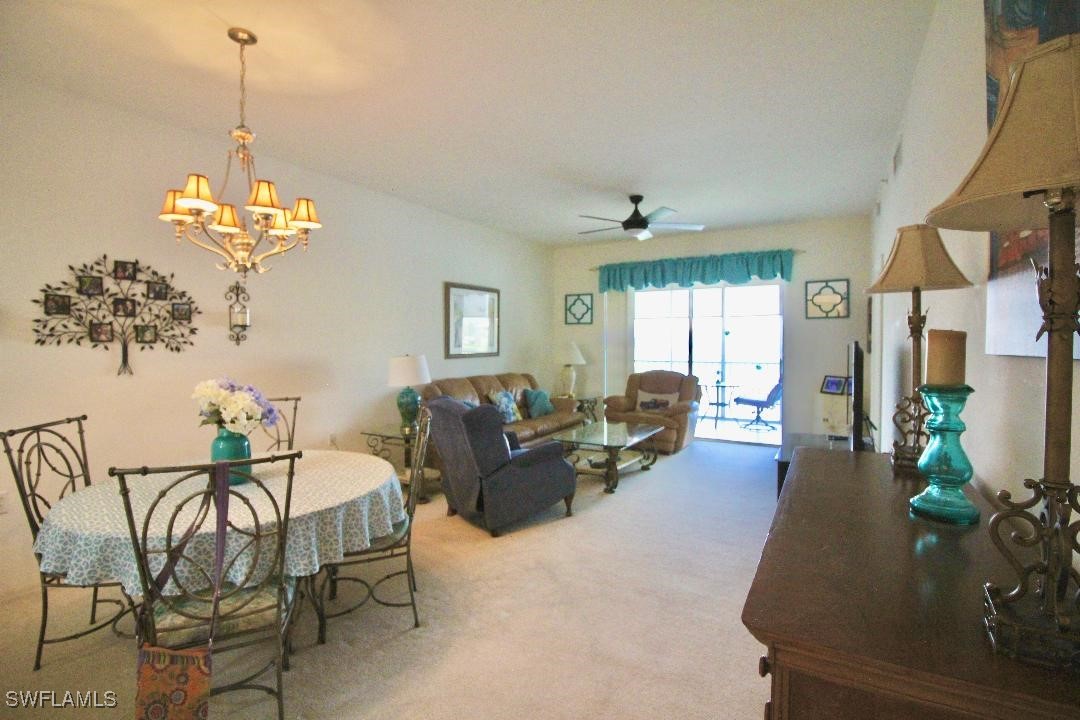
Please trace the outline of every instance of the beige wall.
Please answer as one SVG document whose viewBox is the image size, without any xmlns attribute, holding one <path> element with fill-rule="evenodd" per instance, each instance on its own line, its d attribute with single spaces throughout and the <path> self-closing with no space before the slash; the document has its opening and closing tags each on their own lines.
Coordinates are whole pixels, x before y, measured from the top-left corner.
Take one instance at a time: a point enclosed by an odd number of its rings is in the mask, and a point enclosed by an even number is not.
<svg viewBox="0 0 1080 720">
<path fill-rule="evenodd" d="M 578 395 L 621 394 L 632 363 L 626 292 L 598 295 L 598 274 L 594 269 L 601 264 L 662 258 L 790 248 L 795 250 L 793 281 L 783 284 L 785 378 L 783 416 L 785 432 L 825 432 L 820 420 L 822 396 L 819 392 L 824 374 L 846 375 L 846 346 L 851 339 L 865 343 L 866 319 L 866 289 L 869 277 L 870 226 L 867 218 L 860 216 L 676 236 L 660 235 L 642 243 L 626 237 L 606 243 L 556 248 L 553 252 L 555 306 L 553 315 L 555 347 L 572 340 L 578 343 L 589 365 L 578 369 Z M 806 320 L 804 310 L 804 290 L 806 280 L 850 278 L 852 311 L 850 319 Z M 566 293 L 594 292 L 595 323 L 587 327 L 563 324 L 563 298 Z"/>
<path fill-rule="evenodd" d="M 918 65 L 904 119 L 902 161 L 898 172 L 891 178 L 881 197 L 881 213 L 874 223 L 874 268 L 879 270 L 898 226 L 922 221 L 929 209 L 943 200 L 961 182 L 986 140 L 983 20 L 981 3 L 942 1 L 936 9 Z M 986 282 L 989 258 L 987 234 L 941 231 L 950 254 L 975 286 L 971 289 L 925 293 L 922 305 L 929 309 L 927 327 L 957 329 L 967 331 L 967 381 L 975 389 L 962 416 L 968 428 L 962 439 L 977 476 L 989 488 L 1010 488 L 1021 498 L 1030 494 L 1021 487 L 1022 478 L 1041 476 L 1044 415 L 1043 359 L 985 355 Z M 891 407 L 910 382 L 910 355 L 905 318 L 911 296 L 884 295 L 884 311 L 877 314 L 885 341 L 880 357 L 881 393 L 880 425 L 891 430 Z M 1079 447 L 1078 427 L 1074 424 L 1073 447 Z M 1033 338 L 1040 321 L 1033 317 L 1030 330 Z M 1076 478 L 1079 465 L 1074 453 L 1072 473 Z"/>
<path fill-rule="evenodd" d="M 205 460 L 213 431 L 198 427 L 191 391 L 198 381 L 227 374 L 271 393 L 303 395 L 297 432 L 299 447 L 326 447 L 332 432 L 343 449 L 361 449 L 360 429 L 396 419 L 395 389 L 386 388 L 387 358 L 400 354 L 426 354 L 434 377 L 511 370 L 532 370 L 548 383 L 556 371 L 534 359 L 546 355 L 551 292 L 546 250 L 455 218 L 277 162 L 255 143 L 260 175 L 276 179 L 284 200 L 303 191 L 316 198 L 325 228 L 312 235 L 311 248 L 271 260 L 272 271 L 248 280 L 254 322 L 247 341 L 238 347 L 227 340 L 225 291 L 235 275 L 214 269 L 214 256 L 189 244 L 176 245 L 169 227 L 156 219 L 163 191 L 182 182 L 186 171 L 198 169 L 210 175 L 216 191 L 224 170 L 226 130 L 212 137 L 197 136 L 108 108 L 4 78 L 0 120 L 0 193 L 7 209 L 0 251 L 4 280 L 0 288 L 0 427 L 6 429 L 86 412 L 93 478 L 105 479 L 108 466 Z M 133 353 L 134 377 L 116 377 L 120 350 L 34 346 L 31 323 L 39 307 L 30 303 L 44 283 L 62 280 L 69 264 L 86 262 L 104 253 L 118 259 L 137 259 L 174 275 L 176 285 L 191 292 L 201 309 L 194 346 L 179 354 L 161 351 Z M 502 300 L 502 351 L 499 357 L 470 360 L 443 360 L 443 283 L 445 279 L 500 288 Z M 6 514 L 0 516 L 0 541 L 4 549 L 0 594 L 36 584 L 28 530 L 5 468 L 0 483 Z"/>
</svg>

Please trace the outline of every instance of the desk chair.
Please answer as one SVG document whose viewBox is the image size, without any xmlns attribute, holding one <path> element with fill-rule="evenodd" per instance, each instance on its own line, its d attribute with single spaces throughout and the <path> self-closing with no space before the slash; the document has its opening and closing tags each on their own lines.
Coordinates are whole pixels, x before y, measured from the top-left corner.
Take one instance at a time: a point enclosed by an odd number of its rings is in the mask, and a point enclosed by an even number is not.
<svg viewBox="0 0 1080 720">
<path fill-rule="evenodd" d="M 770 391 L 764 399 L 738 396 L 733 400 L 734 404 L 747 406 L 755 408 L 755 418 L 739 426 L 744 429 L 753 429 L 772 430 L 776 428 L 761 418 L 762 412 L 773 407 L 781 400 L 782 392 L 782 383 L 778 382 Z"/>
</svg>

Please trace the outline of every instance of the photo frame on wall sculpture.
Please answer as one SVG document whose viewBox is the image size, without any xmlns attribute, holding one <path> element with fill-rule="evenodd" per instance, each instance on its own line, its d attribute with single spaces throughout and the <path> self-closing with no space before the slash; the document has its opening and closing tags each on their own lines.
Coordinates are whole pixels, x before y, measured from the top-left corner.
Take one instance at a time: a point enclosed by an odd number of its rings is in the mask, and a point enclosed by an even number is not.
<svg viewBox="0 0 1080 720">
<path fill-rule="evenodd" d="M 985 353 L 997 355 L 1046 357 L 1047 348 L 1046 334 L 1037 340 L 1033 328 L 1039 327 L 1043 315 L 1035 289 L 1037 277 L 1032 266 L 1044 267 L 1048 265 L 1049 234 L 1047 229 L 990 233 L 990 267 L 986 291 L 986 312 Z M 1047 3 L 1024 0 L 1000 0 L 984 3 L 986 38 L 987 128 L 992 127 L 1008 87 L 1010 65 L 1043 43 L 1080 31 L 1080 14 L 1071 9 L 1072 3 L 1063 3 L 1061 8 L 1070 7 L 1068 11 L 1050 12 Z M 1073 359 L 1080 359 L 1080 337 L 1073 335 Z"/>
<path fill-rule="evenodd" d="M 500 293 L 498 289 L 444 282 L 444 316 L 445 330 L 444 335 L 445 357 L 449 359 L 456 358 L 494 356 L 499 355 L 499 317 Z"/>
<path fill-rule="evenodd" d="M 593 293 L 565 294 L 564 311 L 564 324 L 571 325 L 587 325 L 593 323 Z"/>
<path fill-rule="evenodd" d="M 806 308 L 805 313 L 806 319 L 833 319 L 846 318 L 850 316 L 849 294 L 849 280 L 844 279 L 823 280 L 807 281 L 805 285 Z"/>
</svg>

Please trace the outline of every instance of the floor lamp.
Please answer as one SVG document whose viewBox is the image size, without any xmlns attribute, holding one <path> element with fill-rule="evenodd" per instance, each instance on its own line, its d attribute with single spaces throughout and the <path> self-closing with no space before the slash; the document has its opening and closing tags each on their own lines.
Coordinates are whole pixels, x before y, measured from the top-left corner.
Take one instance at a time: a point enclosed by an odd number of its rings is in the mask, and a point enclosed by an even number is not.
<svg viewBox="0 0 1080 720">
<path fill-rule="evenodd" d="M 985 586 L 986 627 L 996 651 L 1050 667 L 1080 666 L 1080 576 L 1073 567 L 1080 525 L 1072 515 L 1080 512 L 1078 489 L 1070 480 L 1073 359 L 1073 334 L 1078 331 L 1078 297 L 1080 293 L 1075 252 L 1075 200 L 1080 183 L 1080 33 L 1040 45 L 1015 66 L 995 124 L 978 160 L 955 192 L 927 215 L 927 222 L 938 227 L 980 231 L 1050 228 L 1048 267 L 1036 267 L 1037 291 L 1044 318 L 1036 337 L 1047 336 L 1044 460 L 1042 478 L 1024 480 L 1031 497 L 1016 502 L 1006 490 L 997 495 L 1004 507 L 988 522 L 991 539 L 1016 572 L 1015 585 L 1007 589 L 988 582 Z"/>
<path fill-rule="evenodd" d="M 927 225 L 917 224 L 899 228 L 889 256 L 879 276 L 866 292 L 873 293 L 911 292 L 913 304 L 907 318 L 912 346 L 912 382 L 909 395 L 902 397 L 896 406 L 892 421 L 900 437 L 894 441 L 892 458 L 894 473 L 898 475 L 918 475 L 917 464 L 929 437 L 923 425 L 928 415 L 918 388 L 922 385 L 922 340 L 926 317 L 921 308 L 921 294 L 923 290 L 937 290 L 967 287 L 972 285 L 957 267 L 946 250 L 936 229 Z"/>
</svg>

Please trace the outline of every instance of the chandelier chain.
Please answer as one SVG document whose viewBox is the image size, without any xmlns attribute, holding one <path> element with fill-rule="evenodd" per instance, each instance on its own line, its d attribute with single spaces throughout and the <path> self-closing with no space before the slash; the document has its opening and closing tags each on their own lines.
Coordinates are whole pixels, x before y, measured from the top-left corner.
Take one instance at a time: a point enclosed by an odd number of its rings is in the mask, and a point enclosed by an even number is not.
<svg viewBox="0 0 1080 720">
<path fill-rule="evenodd" d="M 240 113 L 240 126 L 246 126 L 246 82 L 245 84 L 246 75 L 245 44 L 240 44 L 240 63 L 241 67 L 240 80 L 240 103 L 239 107 Z"/>
</svg>

